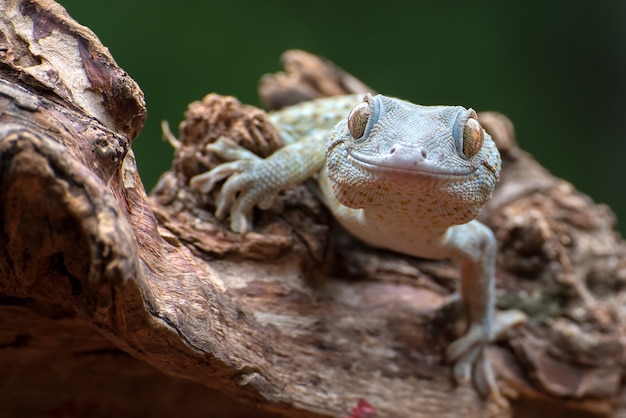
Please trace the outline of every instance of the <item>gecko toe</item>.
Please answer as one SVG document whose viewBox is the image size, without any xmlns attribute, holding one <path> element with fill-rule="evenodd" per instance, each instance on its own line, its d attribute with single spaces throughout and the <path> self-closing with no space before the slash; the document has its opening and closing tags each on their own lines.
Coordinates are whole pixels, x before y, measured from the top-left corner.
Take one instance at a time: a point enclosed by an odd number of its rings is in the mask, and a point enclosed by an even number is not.
<svg viewBox="0 0 626 418">
<path fill-rule="evenodd" d="M 468 382 L 472 374 L 472 369 L 473 369 L 477 359 L 480 355 L 481 347 L 476 347 L 464 353 L 459 357 L 455 360 L 453 367 L 453 373 L 454 379 L 457 384 L 464 384 Z"/>
</svg>

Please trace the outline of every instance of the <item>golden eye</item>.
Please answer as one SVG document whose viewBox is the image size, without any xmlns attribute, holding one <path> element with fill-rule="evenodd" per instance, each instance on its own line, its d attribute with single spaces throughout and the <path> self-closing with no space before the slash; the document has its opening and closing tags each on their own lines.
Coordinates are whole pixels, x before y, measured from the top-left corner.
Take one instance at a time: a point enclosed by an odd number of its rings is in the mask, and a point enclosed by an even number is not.
<svg viewBox="0 0 626 418">
<path fill-rule="evenodd" d="M 358 139 L 363 136 L 369 120 L 370 115 L 369 110 L 369 103 L 363 102 L 354 108 L 350 113 L 348 117 L 348 128 L 351 134 L 354 139 Z"/>
<path fill-rule="evenodd" d="M 482 147 L 484 138 L 483 128 L 475 117 L 470 117 L 466 122 L 463 129 L 463 147 L 462 151 L 464 155 L 468 158 L 475 156 L 479 152 Z"/>
</svg>

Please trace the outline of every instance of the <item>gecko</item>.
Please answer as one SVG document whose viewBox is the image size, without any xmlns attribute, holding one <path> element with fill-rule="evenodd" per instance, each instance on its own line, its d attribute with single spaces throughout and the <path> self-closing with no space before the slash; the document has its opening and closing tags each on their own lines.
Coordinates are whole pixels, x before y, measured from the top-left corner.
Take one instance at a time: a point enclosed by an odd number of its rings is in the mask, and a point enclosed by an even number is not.
<svg viewBox="0 0 626 418">
<path fill-rule="evenodd" d="M 446 356 L 452 367 L 452 378 L 459 384 L 471 381 L 481 395 L 499 397 L 499 392 L 485 349 L 493 338 L 495 263 L 497 246 L 494 235 L 489 228 L 475 219 L 485 203 L 490 199 L 500 173 L 501 159 L 493 139 L 482 127 L 474 110 L 458 106 L 421 106 L 397 98 L 369 94 L 331 97 L 301 103 L 269 114 L 270 121 L 277 127 L 284 145 L 267 158 L 262 158 L 224 137 L 208 145 L 208 149 L 227 162 L 190 179 L 190 187 L 206 194 L 226 178 L 216 200 L 216 215 L 220 220 L 230 216 L 230 229 L 242 234 L 253 229 L 252 219 L 254 206 L 265 210 L 273 205 L 280 191 L 311 178 L 316 179 L 323 202 L 340 224 L 355 237 L 372 246 L 426 259 L 451 259 L 459 266 L 461 279 L 460 292 L 468 320 L 467 332 L 447 347 Z"/>
</svg>

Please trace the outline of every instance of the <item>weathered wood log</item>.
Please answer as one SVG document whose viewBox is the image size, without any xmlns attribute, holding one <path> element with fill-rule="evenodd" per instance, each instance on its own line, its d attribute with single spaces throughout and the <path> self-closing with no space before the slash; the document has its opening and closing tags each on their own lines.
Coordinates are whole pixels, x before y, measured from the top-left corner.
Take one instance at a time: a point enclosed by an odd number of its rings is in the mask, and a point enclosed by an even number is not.
<svg viewBox="0 0 626 418">
<path fill-rule="evenodd" d="M 242 236 L 231 232 L 212 215 L 213 196 L 200 196 L 188 187 L 188 179 L 218 163 L 204 146 L 224 134 L 265 156 L 281 143 L 263 111 L 239 103 L 233 98 L 210 95 L 190 106 L 182 126 L 171 171 L 165 173 L 150 198 L 145 193 L 129 146 L 146 118 L 142 91 L 114 61 L 92 32 L 73 21 L 59 5 L 47 0 L 0 0 L 0 156 L 0 377 L 0 413 L 24 415 L 26 398 L 30 400 L 29 413 L 116 414 L 150 410 L 153 416 L 172 416 L 171 398 L 185 399 L 176 414 L 195 417 L 194 408 L 201 407 L 203 416 L 229 416 L 194 381 L 263 409 L 254 416 L 346 416 L 361 397 L 367 400 L 381 417 L 494 417 L 568 414 L 573 417 L 626 416 L 623 404 L 623 325 L 626 272 L 625 246 L 615 231 L 613 213 L 547 172 L 517 146 L 510 121 L 496 113 L 481 113 L 481 120 L 495 138 L 503 156 L 503 174 L 493 200 L 480 216 L 499 237 L 498 307 L 523 309 L 531 319 L 489 349 L 508 406 L 482 401 L 470 386 L 454 387 L 441 353 L 464 325 L 453 297 L 458 272 L 450 263 L 418 260 L 369 248 L 342 233 L 304 185 L 285 191 L 283 212 L 257 212 L 255 231 Z M 277 108 L 303 99 L 368 89 L 362 83 L 322 59 L 293 50 L 285 56 L 287 73 L 263 78 L 261 89 L 265 103 Z M 146 396 L 110 395 L 111 382 L 142 385 Z M 100 371 L 105 364 L 113 373 L 90 381 L 86 373 Z M 67 379 L 82 383 L 71 398 L 67 396 Z M 27 382 L 40 381 L 38 392 L 29 398 Z M 89 382 L 102 382 L 103 391 L 95 391 Z"/>
</svg>

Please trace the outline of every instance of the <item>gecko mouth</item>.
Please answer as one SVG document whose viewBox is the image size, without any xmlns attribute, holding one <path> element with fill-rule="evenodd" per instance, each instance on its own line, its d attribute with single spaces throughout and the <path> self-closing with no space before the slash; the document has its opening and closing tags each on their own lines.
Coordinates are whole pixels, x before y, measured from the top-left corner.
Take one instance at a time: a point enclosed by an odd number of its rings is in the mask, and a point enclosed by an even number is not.
<svg viewBox="0 0 626 418">
<path fill-rule="evenodd" d="M 408 175 L 424 175 L 440 177 L 465 177 L 471 175 L 479 169 L 480 165 L 471 165 L 466 161 L 459 161 L 455 159 L 431 158 L 425 151 L 414 148 L 397 145 L 390 149 L 388 153 L 380 158 L 380 156 L 372 157 L 348 151 L 348 155 L 352 160 L 363 168 L 369 171 L 393 173 Z M 459 167 L 451 168 L 446 165 L 462 163 Z"/>
</svg>

